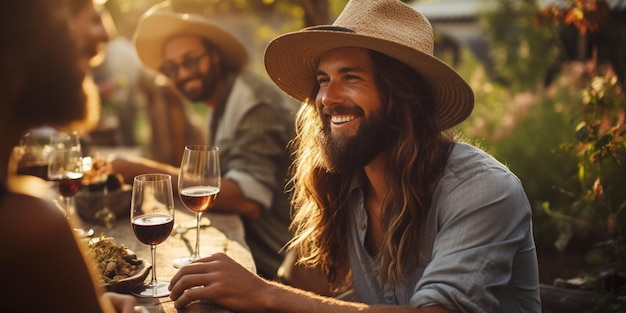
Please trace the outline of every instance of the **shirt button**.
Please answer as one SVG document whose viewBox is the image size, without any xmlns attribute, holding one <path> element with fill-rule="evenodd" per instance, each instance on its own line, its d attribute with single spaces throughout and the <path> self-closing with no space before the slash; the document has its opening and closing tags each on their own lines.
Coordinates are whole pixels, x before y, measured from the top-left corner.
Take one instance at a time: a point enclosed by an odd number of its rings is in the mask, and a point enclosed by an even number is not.
<svg viewBox="0 0 626 313">
<path fill-rule="evenodd" d="M 359 227 L 361 230 L 365 230 L 366 228 L 366 224 L 360 224 Z"/>
</svg>

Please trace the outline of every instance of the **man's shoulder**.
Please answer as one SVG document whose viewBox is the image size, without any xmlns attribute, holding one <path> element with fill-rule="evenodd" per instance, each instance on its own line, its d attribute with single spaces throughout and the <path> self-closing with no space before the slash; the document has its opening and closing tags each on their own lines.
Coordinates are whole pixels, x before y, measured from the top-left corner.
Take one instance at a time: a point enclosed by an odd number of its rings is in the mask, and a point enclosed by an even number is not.
<svg viewBox="0 0 626 313">
<path fill-rule="evenodd" d="M 495 158 L 488 152 L 482 148 L 472 144 L 463 142 L 455 142 L 449 157 L 447 167 L 452 170 L 459 167 L 474 167 L 478 165 L 490 167 L 509 169 L 506 166 Z"/>
<path fill-rule="evenodd" d="M 279 92 L 278 88 L 274 85 L 266 78 L 248 69 L 242 69 L 238 74 L 236 80 L 240 81 L 240 83 L 252 89 L 256 93 L 270 93 Z"/>
<path fill-rule="evenodd" d="M 523 190 L 523 186 L 520 180 L 508 167 L 480 148 L 465 143 L 456 143 L 451 153 L 441 178 L 437 181 L 434 193 L 434 203 L 441 203 L 445 202 L 455 204 L 447 208 L 457 208 L 483 204 L 492 201 L 497 198 L 501 199 L 508 199 L 519 205 L 527 206 L 527 202 Z"/>
<path fill-rule="evenodd" d="M 443 175 L 444 180 L 458 184 L 480 180 L 510 181 L 510 183 L 518 183 L 518 179 L 515 175 L 506 165 L 495 158 L 485 150 L 476 146 L 466 143 L 455 143 L 447 162 Z M 509 179 L 502 179 L 505 177 L 509 177 Z"/>
<path fill-rule="evenodd" d="M 257 74 L 249 70 L 244 69 L 238 74 L 237 81 L 242 85 L 249 89 L 257 100 L 257 104 L 280 105 L 280 107 L 287 108 L 291 110 L 297 109 L 298 105 L 296 102 L 285 94 L 274 84 L 267 78 Z"/>
</svg>

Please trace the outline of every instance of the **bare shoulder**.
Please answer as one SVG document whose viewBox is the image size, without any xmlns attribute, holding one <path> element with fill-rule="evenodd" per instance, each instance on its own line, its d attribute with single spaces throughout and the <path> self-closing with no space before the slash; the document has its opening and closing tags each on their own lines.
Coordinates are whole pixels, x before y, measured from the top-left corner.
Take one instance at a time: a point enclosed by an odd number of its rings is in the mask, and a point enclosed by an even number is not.
<svg viewBox="0 0 626 313">
<path fill-rule="evenodd" d="M 12 290 L 10 294 L 19 299 L 24 298 L 19 290 L 30 290 L 32 282 L 45 282 L 50 286 L 45 294 L 35 300 L 43 303 L 32 303 L 33 307 L 44 307 L 51 312 L 65 312 L 78 310 L 85 312 L 100 312 L 90 270 L 83 254 L 79 239 L 75 237 L 70 226 L 63 213 L 53 202 L 43 199 L 22 194 L 13 193 L 4 195 L 0 201 L 0 244 L 2 251 L 0 262 L 4 267 L 3 280 L 9 282 Z M 72 301 L 60 303 L 54 300 L 63 299 L 69 295 L 73 296 Z"/>
<path fill-rule="evenodd" d="M 30 270 L 20 273 L 15 272 L 10 275 L 21 275 L 25 277 L 48 277 L 56 281 L 64 277 L 52 277 L 57 275 L 46 269 L 55 268 L 60 273 L 67 273 L 78 269 L 85 264 L 80 248 L 70 226 L 63 213 L 50 201 L 21 194 L 7 194 L 0 201 L 0 244 L 3 248 L 2 263 Z M 46 260 L 46 266 L 41 266 L 41 260 Z"/>
<path fill-rule="evenodd" d="M 43 199 L 22 194 L 9 193 L 5 195 L 0 203 L 0 237 L 18 239 L 26 243 L 33 243 L 37 242 L 42 238 L 46 238 L 50 240 L 61 237 L 67 237 L 68 232 L 71 239 L 71 231 L 63 213 L 53 202 Z"/>
</svg>

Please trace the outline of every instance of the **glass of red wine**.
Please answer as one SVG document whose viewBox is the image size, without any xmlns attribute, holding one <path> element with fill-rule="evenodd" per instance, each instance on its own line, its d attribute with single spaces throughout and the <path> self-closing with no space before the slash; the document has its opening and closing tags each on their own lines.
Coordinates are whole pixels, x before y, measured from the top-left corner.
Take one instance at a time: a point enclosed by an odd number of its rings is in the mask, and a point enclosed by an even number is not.
<svg viewBox="0 0 626 313">
<path fill-rule="evenodd" d="M 18 155 L 17 170 L 17 175 L 29 175 L 38 177 L 44 180 L 48 180 L 48 164 L 49 142 L 49 135 L 45 136 L 39 136 L 30 132 L 28 132 L 23 135 L 17 148 Z"/>
<path fill-rule="evenodd" d="M 214 204 L 220 191 L 221 179 L 218 148 L 214 146 L 193 145 L 189 145 L 185 147 L 181 163 L 178 181 L 178 192 L 181 200 L 185 207 L 196 214 L 196 238 L 195 251 L 189 256 L 174 259 L 173 264 L 177 269 L 192 261 L 202 257 L 200 253 L 200 224 L 202 213 L 208 211 Z"/>
<path fill-rule="evenodd" d="M 152 272 L 151 280 L 149 284 L 143 286 L 137 290 L 132 291 L 133 294 L 140 297 L 162 297 L 166 296 L 170 293 L 168 289 L 169 282 L 158 281 L 156 273 L 156 247 L 168 238 L 173 228 L 174 222 L 174 205 L 172 184 L 170 175 L 153 173 L 155 174 L 145 174 L 139 175 L 134 178 L 131 202 L 131 213 L 130 218 L 133 231 L 138 240 L 144 244 L 149 245 L 151 250 Z"/>
<path fill-rule="evenodd" d="M 56 132 L 51 135 L 50 142 L 50 151 L 48 157 L 48 180 L 53 181 L 57 184 L 59 193 L 63 199 L 65 212 L 66 216 L 71 223 L 72 220 L 73 204 L 73 199 L 80 186 L 83 175 L 83 158 L 79 135 L 75 132 Z M 94 233 L 93 229 L 85 229 L 75 226 L 74 230 L 79 237 L 90 237 Z"/>
</svg>

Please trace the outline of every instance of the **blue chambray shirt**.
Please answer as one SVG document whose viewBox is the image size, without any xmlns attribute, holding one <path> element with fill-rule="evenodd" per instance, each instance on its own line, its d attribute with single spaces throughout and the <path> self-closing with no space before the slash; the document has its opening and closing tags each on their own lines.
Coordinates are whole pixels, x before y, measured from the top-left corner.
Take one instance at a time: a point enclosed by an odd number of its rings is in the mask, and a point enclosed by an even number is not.
<svg viewBox="0 0 626 313">
<path fill-rule="evenodd" d="M 502 164 L 484 152 L 468 144 L 456 142 L 441 178 L 436 184 L 432 205 L 423 228 L 419 246 L 415 251 L 419 256 L 419 262 L 405 280 L 381 288 L 378 278 L 373 275 L 373 260 L 365 248 L 364 241 L 367 228 L 367 216 L 361 190 L 356 182 L 352 195 L 352 222 L 348 231 L 348 246 L 353 280 L 357 301 L 369 304 L 393 304 L 417 307 L 440 305 L 459 312 L 541 312 L 537 259 L 531 224 L 531 208 L 519 179 Z"/>
</svg>

